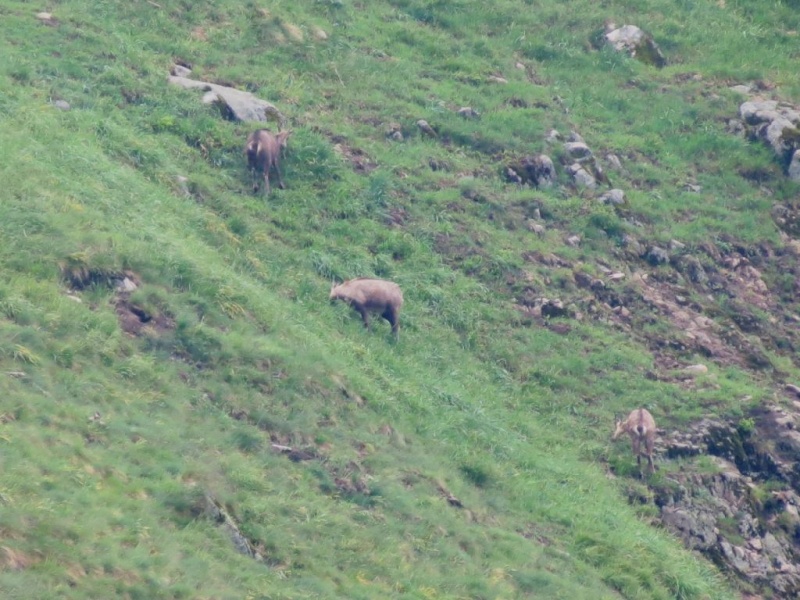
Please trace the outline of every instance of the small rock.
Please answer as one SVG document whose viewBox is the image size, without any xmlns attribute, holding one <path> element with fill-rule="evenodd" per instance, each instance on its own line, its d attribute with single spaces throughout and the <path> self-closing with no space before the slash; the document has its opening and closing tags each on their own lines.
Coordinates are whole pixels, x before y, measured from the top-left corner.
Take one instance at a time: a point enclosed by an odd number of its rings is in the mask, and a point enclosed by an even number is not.
<svg viewBox="0 0 800 600">
<path fill-rule="evenodd" d="M 585 141 L 583 137 L 578 133 L 574 131 L 571 131 L 570 134 L 567 139 L 567 142 L 576 143 L 580 143 L 585 144 Z"/>
<path fill-rule="evenodd" d="M 568 171 L 572 177 L 576 185 L 587 188 L 594 189 L 597 184 L 595 179 L 581 164 L 576 162 L 568 167 Z"/>
<path fill-rule="evenodd" d="M 668 263 L 669 261 L 669 255 L 666 250 L 657 246 L 653 246 L 645 253 L 645 259 L 651 264 L 655 266 Z"/>
<path fill-rule="evenodd" d="M 738 136 L 744 137 L 746 133 L 746 129 L 744 124 L 741 120 L 737 119 L 729 119 L 726 124 L 725 129 L 727 133 Z"/>
<path fill-rule="evenodd" d="M 73 301 L 77 302 L 78 303 L 82 303 L 82 299 L 76 296 L 69 294 L 67 294 L 66 297 Z"/>
<path fill-rule="evenodd" d="M 686 367 L 682 369 L 683 372 L 691 375 L 704 374 L 708 372 L 707 366 L 702 364 L 691 365 Z"/>
<path fill-rule="evenodd" d="M 507 180 L 511 183 L 515 183 L 520 185 L 524 184 L 524 180 L 522 178 L 517 172 L 517 171 L 510 167 L 507 167 L 505 173 Z"/>
<path fill-rule="evenodd" d="M 786 384 L 784 389 L 788 392 L 792 393 L 799 397 L 800 397 L 800 387 L 796 385 L 792 384 Z"/>
<path fill-rule="evenodd" d="M 479 113 L 471 107 L 461 107 L 456 113 L 465 118 L 475 119 L 479 117 L 481 113 Z"/>
<path fill-rule="evenodd" d="M 53 106 L 63 111 L 68 111 L 72 108 L 71 107 L 69 103 L 63 100 L 57 100 L 53 102 Z"/>
<path fill-rule="evenodd" d="M 633 57 L 645 63 L 661 68 L 666 65 L 666 59 L 652 37 L 644 32 L 638 27 L 634 25 L 626 25 L 608 32 L 605 36 L 606 40 L 618 51 L 626 51 Z"/>
<path fill-rule="evenodd" d="M 626 203 L 625 195 L 624 191 L 620 189 L 613 189 L 606 192 L 599 197 L 598 201 L 608 205 L 622 205 Z"/>
<path fill-rule="evenodd" d="M 507 79 L 504 79 L 506 78 L 500 76 L 492 75 L 487 78 L 489 82 L 504 84 L 508 83 Z"/>
<path fill-rule="evenodd" d="M 577 235 L 574 235 L 570 236 L 565 239 L 565 243 L 570 246 L 575 247 L 579 246 L 581 242 L 581 237 Z"/>
<path fill-rule="evenodd" d="M 188 77 L 192 73 L 191 69 L 183 65 L 179 64 L 174 64 L 171 70 L 171 74 L 174 76 L 184 77 Z"/>
<path fill-rule="evenodd" d="M 672 239 L 669 244 L 671 250 L 676 251 L 683 250 L 686 246 L 686 245 L 678 240 Z"/>
<path fill-rule="evenodd" d="M 127 277 L 125 277 L 117 286 L 118 291 L 125 292 L 129 293 L 134 291 L 139 288 L 134 282 Z"/>
<path fill-rule="evenodd" d="M 784 153 L 790 150 L 792 145 L 791 141 L 787 140 L 786 135 L 786 131 L 796 131 L 793 122 L 788 119 L 783 117 L 779 117 L 770 123 L 766 129 L 765 134 L 766 141 L 770 144 L 776 154 L 782 157 Z"/>
<path fill-rule="evenodd" d="M 315 26 L 311 28 L 312 35 L 315 39 L 319 41 L 324 41 L 328 39 L 328 35 L 322 28 Z"/>
<path fill-rule="evenodd" d="M 524 64 L 520 62 L 516 62 L 515 64 L 515 68 L 522 70 L 523 70 L 526 68 Z"/>
<path fill-rule="evenodd" d="M 622 239 L 622 244 L 626 249 L 629 253 L 637 256 L 641 256 L 643 254 L 643 250 L 642 246 L 638 240 L 632 235 L 628 233 L 624 233 Z"/>
<path fill-rule="evenodd" d="M 542 236 L 545 234 L 546 230 L 544 226 L 530 219 L 526 223 L 528 230 L 540 236 Z"/>
<path fill-rule="evenodd" d="M 740 105 L 739 113 L 742 120 L 751 125 L 757 125 L 761 123 L 768 123 L 773 121 L 781 116 L 777 110 L 778 106 L 778 101 L 748 101 Z"/>
<path fill-rule="evenodd" d="M 629 318 L 631 314 L 630 310 L 623 306 L 618 306 L 614 308 L 614 312 L 616 312 L 621 318 L 625 319 Z"/>
<path fill-rule="evenodd" d="M 582 271 L 577 271 L 573 273 L 573 277 L 578 287 L 584 288 L 588 288 L 591 286 L 593 279 L 589 274 Z"/>
<path fill-rule="evenodd" d="M 684 189 L 689 192 L 698 193 L 702 191 L 702 187 L 700 185 L 689 183 L 687 183 Z"/>
<path fill-rule="evenodd" d="M 606 288 L 605 283 L 600 279 L 593 279 L 590 284 L 590 289 L 595 292 L 600 292 Z"/>
<path fill-rule="evenodd" d="M 605 159 L 611 168 L 618 171 L 622 171 L 622 164 L 618 156 L 614 154 L 606 154 Z"/>
<path fill-rule="evenodd" d="M 437 134 L 433 128 L 429 125 L 427 121 L 423 119 L 419 119 L 416 123 L 418 127 L 423 133 L 432 137 L 437 137 Z"/>
<path fill-rule="evenodd" d="M 752 91 L 752 87 L 749 85 L 736 85 L 729 88 L 731 90 L 738 93 L 745 95 L 749 95 Z"/>
<path fill-rule="evenodd" d="M 611 281 L 619 281 L 625 278 L 625 274 L 621 272 L 615 272 L 608 276 Z"/>
<path fill-rule="evenodd" d="M 544 299 L 544 300 L 541 306 L 541 315 L 544 317 L 559 317 L 567 315 L 567 311 L 562 301 L 557 299 L 553 300 Z"/>
<path fill-rule="evenodd" d="M 53 18 L 52 14 L 48 12 L 40 12 L 36 14 L 36 18 L 46 25 L 51 26 L 57 26 L 58 24 L 57 19 Z"/>
<path fill-rule="evenodd" d="M 175 179 L 182 194 L 187 197 L 191 197 L 191 193 L 188 184 L 188 178 L 181 175 L 176 175 Z"/>
<path fill-rule="evenodd" d="M 391 123 L 388 127 L 386 133 L 386 137 L 396 141 L 402 141 L 403 139 L 402 128 L 400 124 L 396 123 Z"/>
<path fill-rule="evenodd" d="M 556 178 L 555 167 L 551 158 L 546 155 L 542 154 L 534 156 L 527 156 L 518 162 L 507 167 L 506 171 L 506 175 L 509 180 L 516 183 L 529 183 L 541 188 L 548 188 L 552 186 Z"/>
<path fill-rule="evenodd" d="M 590 158 L 593 155 L 586 142 L 576 141 L 574 142 L 569 142 L 565 143 L 564 148 L 571 158 L 578 161 Z"/>
<path fill-rule="evenodd" d="M 787 171 L 787 176 L 791 181 L 800 182 L 800 149 L 794 151 L 792 158 Z"/>
<path fill-rule="evenodd" d="M 551 129 L 545 138 L 546 143 L 554 143 L 562 140 L 561 133 L 554 129 Z"/>
<path fill-rule="evenodd" d="M 208 91 L 203 95 L 202 99 L 202 103 L 208 105 L 213 104 L 219 101 L 220 99 L 216 92 L 212 91 Z"/>
</svg>

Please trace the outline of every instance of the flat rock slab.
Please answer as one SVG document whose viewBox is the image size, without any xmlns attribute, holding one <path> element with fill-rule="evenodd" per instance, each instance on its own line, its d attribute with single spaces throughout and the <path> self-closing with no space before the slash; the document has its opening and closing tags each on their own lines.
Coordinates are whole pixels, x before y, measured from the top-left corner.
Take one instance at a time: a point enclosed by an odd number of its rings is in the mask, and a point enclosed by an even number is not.
<svg viewBox="0 0 800 600">
<path fill-rule="evenodd" d="M 229 114 L 234 120 L 263 122 L 271 119 L 277 121 L 282 129 L 285 125 L 286 119 L 273 104 L 259 98 L 248 92 L 216 84 L 190 79 L 186 77 L 170 75 L 168 79 L 169 83 L 188 89 L 199 89 L 207 93 L 203 97 L 205 102 L 212 102 L 219 103 L 227 107 Z"/>
</svg>

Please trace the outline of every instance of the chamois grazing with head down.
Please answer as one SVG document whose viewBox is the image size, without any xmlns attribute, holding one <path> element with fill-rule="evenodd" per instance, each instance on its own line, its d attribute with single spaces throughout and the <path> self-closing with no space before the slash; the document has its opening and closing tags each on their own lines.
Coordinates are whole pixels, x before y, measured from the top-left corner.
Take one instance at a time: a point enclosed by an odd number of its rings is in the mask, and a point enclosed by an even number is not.
<svg viewBox="0 0 800 600">
<path fill-rule="evenodd" d="M 263 174 L 266 195 L 270 194 L 270 186 L 269 173 L 273 166 L 277 174 L 279 187 L 284 190 L 285 186 L 280 173 L 279 164 L 281 150 L 286 148 L 288 136 L 292 135 L 290 131 L 282 131 L 276 134 L 264 129 L 259 129 L 249 135 L 245 147 L 245 153 L 247 158 L 248 166 L 253 178 L 253 193 L 259 192 L 259 174 Z"/>
<path fill-rule="evenodd" d="M 641 477 L 641 456 L 646 455 L 648 463 L 648 469 L 651 474 L 655 471 L 652 455 L 656 431 L 656 425 L 652 415 L 646 408 L 640 408 L 631 412 L 626 420 L 616 419 L 614 432 L 611 440 L 615 440 L 625 432 L 631 437 L 633 452 L 636 456 Z"/>
<path fill-rule="evenodd" d="M 332 285 L 329 298 L 331 302 L 342 300 L 359 312 L 366 328 L 369 329 L 369 313 L 377 313 L 391 324 L 393 334 L 399 341 L 399 313 L 403 303 L 403 296 L 399 286 L 392 282 L 378 279 L 362 278 L 347 280 L 339 285 Z"/>
</svg>

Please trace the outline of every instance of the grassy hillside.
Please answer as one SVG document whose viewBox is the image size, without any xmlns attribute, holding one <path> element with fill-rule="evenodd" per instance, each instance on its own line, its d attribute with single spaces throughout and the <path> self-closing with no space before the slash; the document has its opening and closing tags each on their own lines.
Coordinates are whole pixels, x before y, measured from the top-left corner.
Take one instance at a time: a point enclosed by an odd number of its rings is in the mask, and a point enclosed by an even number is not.
<svg viewBox="0 0 800 600">
<path fill-rule="evenodd" d="M 0 588 L 3 598 L 734 598 L 733 582 L 652 524 L 653 504 L 627 505 L 626 496 L 642 492 L 628 444 L 611 445 L 612 414 L 647 405 L 661 425 L 675 427 L 704 413 L 742 415 L 787 379 L 800 380 L 793 338 L 762 309 L 752 313 L 767 333 L 742 337 L 763 360 L 757 371 L 747 359 L 711 360 L 677 344 L 681 328 L 642 302 L 627 324 L 604 309 L 592 310 L 574 274 L 603 278 L 606 268 L 627 276 L 607 286 L 622 298 L 632 293 L 635 270 L 669 284 L 684 280 L 673 266 L 653 267 L 624 253 L 625 233 L 652 244 L 680 240 L 689 250 L 769 247 L 782 261 L 766 261 L 761 272 L 786 313 L 797 312 L 788 265 L 798 265 L 769 214 L 774 203 L 795 204 L 799 195 L 766 149 L 724 131 L 743 98 L 727 87 L 757 80 L 788 99 L 800 96 L 796 69 L 800 13 L 796 2 L 575 2 L 499 0 L 490 4 L 460 0 L 213 2 L 54 2 L 46 24 L 27 1 L 0 0 Z M 241 150 L 252 124 L 230 122 L 193 92 L 167 85 L 166 77 L 176 60 L 193 66 L 192 77 L 247 89 L 279 106 L 294 130 L 283 166 L 287 187 L 266 198 L 251 195 Z M 560 161 L 564 150 L 544 141 L 552 128 L 580 133 L 598 157 L 616 153 L 625 169 L 608 175 L 627 195 L 627 205 L 615 210 L 572 186 Z M 352 310 L 327 303 L 330 281 L 374 275 L 399 282 L 406 297 L 399 344 L 377 319 L 368 333 Z M 606 19 L 637 24 L 654 35 L 670 63 L 661 71 L 595 44 Z M 541 151 L 554 157 L 558 185 L 543 191 L 506 182 L 503 165 Z M 582 318 L 535 319 L 520 308 L 532 297 L 563 298 Z M 723 324 L 739 309 L 727 297 L 685 292 Z M 711 371 L 690 383 L 668 377 L 674 368 L 703 360 Z M 538 236 L 526 226 L 538 209 L 547 230 Z M 414 124 L 422 117 L 439 132 L 425 138 Z M 466 121 L 454 111 L 471 105 L 482 117 Z M 117 288 L 125 276 L 139 285 L 130 294 Z M 394 123 L 402 129 L 404 141 L 386 139 Z M 243 538 L 256 558 L 236 551 Z"/>
</svg>

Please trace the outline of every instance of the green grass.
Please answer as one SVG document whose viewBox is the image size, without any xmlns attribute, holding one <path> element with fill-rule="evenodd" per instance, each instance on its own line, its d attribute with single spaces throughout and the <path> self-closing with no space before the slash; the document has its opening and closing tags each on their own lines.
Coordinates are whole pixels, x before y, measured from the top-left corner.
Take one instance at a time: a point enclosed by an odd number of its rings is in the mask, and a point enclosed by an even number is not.
<svg viewBox="0 0 800 600">
<path fill-rule="evenodd" d="M 572 269 L 525 260 L 526 253 L 554 254 L 599 276 L 599 265 L 627 268 L 618 251 L 623 233 L 664 243 L 675 238 L 694 248 L 712 239 L 729 244 L 783 243 L 768 213 L 773 203 L 792 201 L 798 187 L 770 181 L 770 192 L 736 174 L 744 167 L 779 171 L 766 150 L 724 133 L 725 120 L 736 115 L 738 98 L 726 90 L 730 80 L 768 79 L 790 98 L 799 94 L 790 46 L 800 23 L 789 1 L 755 11 L 745 3 L 615 2 L 603 9 L 590 2 L 374 2 L 272 2 L 267 15 L 251 2 L 56 3 L 57 28 L 41 25 L 27 2 L 0 1 L 0 182 L 0 505 L 0 587 L 4 598 L 733 598 L 732 583 L 624 503 L 624 485 L 605 476 L 610 464 L 622 475 L 636 469 L 625 445 L 610 445 L 612 414 L 643 405 L 674 426 L 709 412 L 741 415 L 741 398 L 767 399 L 775 374 L 716 365 L 690 389 L 646 376 L 659 362 L 641 337 L 587 314 L 564 335 L 526 320 L 512 305 L 530 287 L 540 296 L 580 300 Z M 195 93 L 167 86 L 165 77 L 174 59 L 191 62 L 196 78 L 233 83 L 279 105 L 295 130 L 283 166 L 288 189 L 266 199 L 251 196 L 240 150 L 251 125 L 226 122 Z M 548 191 L 516 188 L 502 179 L 503 162 L 539 151 L 559 155 L 542 140 L 550 128 L 579 131 L 598 157 L 618 153 L 627 171 L 609 176 L 629 196 L 629 212 L 616 212 L 569 188 L 560 164 L 559 185 Z M 394 344 L 384 321 L 367 333 L 351 310 L 326 302 L 330 281 L 363 275 L 391 278 L 405 290 L 401 341 Z M 590 44 L 607 17 L 638 23 L 653 33 L 670 61 L 660 72 Z M 143 282 L 128 302 L 164 324 L 129 336 L 121 328 L 113 279 L 130 270 Z M 264 559 L 259 562 L 236 552 L 225 530 L 202 515 L 206 494 L 223 505 Z M 360 175 L 333 146 L 362 150 L 378 168 Z M 536 207 L 546 216 L 547 232 L 540 239 L 524 226 Z M 303 449 L 317 458 L 294 463 L 271 444 Z M 422 139 L 414 123 L 423 117 L 440 132 L 440 140 Z M 796 378 L 796 358 L 774 350 L 773 361 Z M 389 124 L 397 122 L 407 137 L 400 143 L 384 138 Z M 483 117 L 468 122 L 453 113 L 472 105 Z M 675 337 L 674 327 L 659 318 L 647 327 Z M 563 244 L 576 232 L 585 240 L 578 249 Z M 49 103 L 67 99 L 73 110 L 61 113 Z M 689 179 L 703 186 L 700 195 L 683 191 Z M 191 198 L 181 193 L 178 176 L 187 176 Z M 503 75 L 509 84 L 486 83 L 490 75 Z M 778 278 L 780 269 L 766 265 L 765 277 Z M 314 39 L 314 26 L 329 34 L 326 41 Z M 71 278 L 87 286 L 69 294 Z"/>
</svg>

